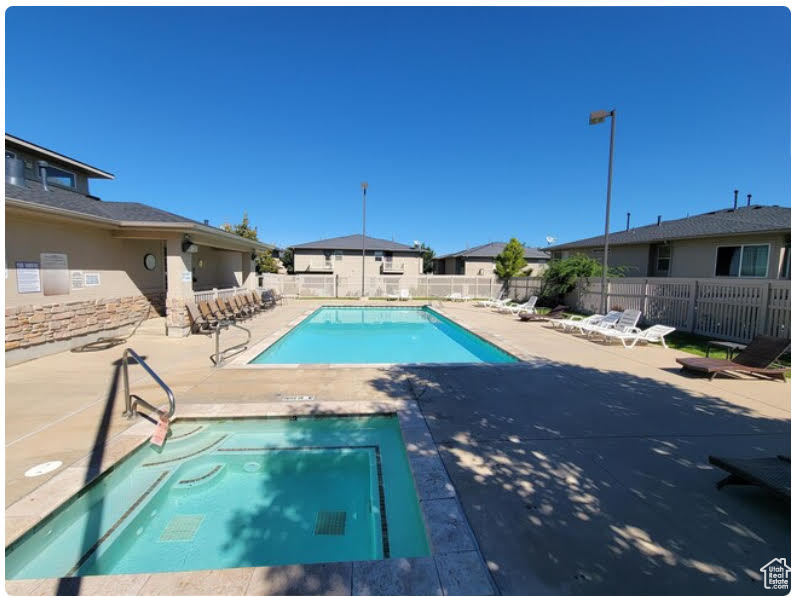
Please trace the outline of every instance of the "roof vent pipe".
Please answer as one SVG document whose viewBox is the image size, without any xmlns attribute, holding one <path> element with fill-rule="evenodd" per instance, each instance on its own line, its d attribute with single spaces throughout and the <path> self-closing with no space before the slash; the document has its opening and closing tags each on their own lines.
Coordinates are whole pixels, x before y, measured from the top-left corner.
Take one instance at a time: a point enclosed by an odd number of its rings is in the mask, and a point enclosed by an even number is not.
<svg viewBox="0 0 800 597">
<path fill-rule="evenodd" d="M 5 159 L 6 172 L 5 177 L 6 182 L 13 185 L 23 187 L 25 186 L 24 179 L 24 161 L 7 155 Z"/>
<path fill-rule="evenodd" d="M 204 219 L 203 222 L 203 224 L 207 226 L 209 225 L 209 221 L 208 219 Z"/>
<path fill-rule="evenodd" d="M 626 230 L 627 232 L 630 228 L 630 219 L 631 213 L 629 212 L 627 212 Z"/>
<path fill-rule="evenodd" d="M 660 226 L 661 224 L 662 216 L 660 215 L 658 215 L 657 220 L 657 226 Z"/>
<path fill-rule="evenodd" d="M 738 190 L 734 190 L 734 199 L 733 208 L 734 210 L 737 209 L 738 203 L 738 195 L 739 191 Z"/>
<path fill-rule="evenodd" d="M 47 172 L 48 162 L 41 160 L 37 162 L 40 177 L 43 188 L 46 191 L 48 191 L 47 178 Z"/>
<path fill-rule="evenodd" d="M 752 204 L 751 203 L 752 194 L 748 194 L 747 197 L 747 205 L 748 207 Z"/>
</svg>

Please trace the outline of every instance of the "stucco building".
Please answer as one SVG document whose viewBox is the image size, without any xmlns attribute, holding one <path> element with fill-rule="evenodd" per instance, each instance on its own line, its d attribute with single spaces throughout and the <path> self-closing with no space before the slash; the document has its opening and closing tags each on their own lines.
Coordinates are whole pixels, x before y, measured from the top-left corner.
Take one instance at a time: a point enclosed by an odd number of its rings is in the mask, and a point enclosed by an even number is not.
<svg viewBox="0 0 800 597">
<path fill-rule="evenodd" d="M 335 274 L 342 277 L 353 279 L 362 277 L 362 234 L 352 235 L 330 238 L 292 246 L 294 257 L 294 274 Z M 420 247 L 367 236 L 365 239 L 366 255 L 364 262 L 364 272 L 367 277 L 382 275 L 401 276 L 418 276 L 422 274 L 422 252 Z"/>
<path fill-rule="evenodd" d="M 435 258 L 435 273 L 441 275 L 458 275 L 490 277 L 494 276 L 494 258 L 504 250 L 507 243 L 503 242 L 493 242 Z M 548 253 L 532 247 L 525 247 L 525 258 L 531 271 L 532 276 L 540 275 L 546 268 L 550 257 Z"/>
<path fill-rule="evenodd" d="M 240 286 L 255 288 L 254 252 L 275 248 L 142 203 L 104 201 L 90 194 L 91 179 L 114 179 L 113 174 L 6 133 L 5 144 L 6 170 L 5 201 L 6 231 L 6 332 L 5 343 L 7 364 L 80 345 L 140 320 L 147 311 L 154 317 L 164 316 L 168 335 L 186 335 L 190 329 L 185 306 L 196 290 Z"/>
<path fill-rule="evenodd" d="M 755 278 L 778 279 L 790 277 L 791 211 L 789 207 L 754 205 L 745 205 L 672 220 L 658 221 L 652 224 L 609 234 L 609 267 L 623 267 L 625 277 L 730 278 Z M 585 254 L 602 261 L 604 237 L 600 235 L 549 247 L 554 259 L 564 258 L 574 254 Z"/>
</svg>

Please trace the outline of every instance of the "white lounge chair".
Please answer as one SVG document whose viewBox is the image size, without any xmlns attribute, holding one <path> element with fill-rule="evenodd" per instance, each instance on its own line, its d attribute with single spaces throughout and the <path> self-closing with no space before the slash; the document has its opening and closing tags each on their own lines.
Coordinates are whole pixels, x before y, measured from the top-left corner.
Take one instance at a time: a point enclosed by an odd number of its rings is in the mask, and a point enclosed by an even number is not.
<svg viewBox="0 0 800 597">
<path fill-rule="evenodd" d="M 633 348 L 639 340 L 655 343 L 659 341 L 666 350 L 667 346 L 664 337 L 672 332 L 677 328 L 663 325 L 654 325 L 644 330 L 635 327 L 630 329 L 626 332 L 619 332 L 612 329 L 601 331 L 600 333 L 609 338 L 615 338 L 620 340 L 625 348 Z"/>
<path fill-rule="evenodd" d="M 409 291 L 408 289 L 401 289 L 400 292 L 399 296 L 399 300 L 410 300 L 410 296 Z"/>
<path fill-rule="evenodd" d="M 580 331 L 582 335 L 586 333 L 584 330 L 591 327 L 602 326 L 606 327 L 615 323 L 622 314 L 617 311 L 610 311 L 605 315 L 595 314 L 582 319 L 560 320 L 559 327 L 568 331 Z"/>
<path fill-rule="evenodd" d="M 477 302 L 475 306 L 481 307 L 485 307 L 489 308 L 497 306 L 499 304 L 503 304 L 511 301 L 508 299 L 502 299 L 503 290 L 501 289 L 495 298 Z"/>
<path fill-rule="evenodd" d="M 619 333 L 626 333 L 635 328 L 641 315 L 641 311 L 634 309 L 625 309 L 616 321 L 612 323 L 602 321 L 595 324 L 585 326 L 581 331 L 589 335 L 596 333 L 602 333 L 609 330 Z"/>
<path fill-rule="evenodd" d="M 538 298 L 537 296 L 531 296 L 524 304 L 516 304 L 504 305 L 498 308 L 497 311 L 503 313 L 510 313 L 517 316 L 521 312 L 533 312 Z"/>
<path fill-rule="evenodd" d="M 451 293 L 445 297 L 445 300 L 456 301 L 460 301 L 462 300 L 462 296 L 460 292 L 453 292 Z"/>
</svg>

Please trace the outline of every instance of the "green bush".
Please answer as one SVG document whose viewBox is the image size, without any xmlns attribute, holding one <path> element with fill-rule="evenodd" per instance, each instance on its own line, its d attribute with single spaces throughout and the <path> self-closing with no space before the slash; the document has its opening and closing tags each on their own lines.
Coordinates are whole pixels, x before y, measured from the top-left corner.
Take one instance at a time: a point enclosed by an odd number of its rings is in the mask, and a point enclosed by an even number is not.
<svg viewBox="0 0 800 597">
<path fill-rule="evenodd" d="M 552 261 L 544 273 L 541 295 L 550 301 L 558 304 L 563 303 L 566 295 L 577 287 L 579 281 L 594 277 L 600 277 L 602 273 L 602 265 L 587 255 L 577 254 L 564 259 Z M 624 267 L 617 267 L 608 269 L 608 277 L 619 277 L 624 275 Z"/>
</svg>

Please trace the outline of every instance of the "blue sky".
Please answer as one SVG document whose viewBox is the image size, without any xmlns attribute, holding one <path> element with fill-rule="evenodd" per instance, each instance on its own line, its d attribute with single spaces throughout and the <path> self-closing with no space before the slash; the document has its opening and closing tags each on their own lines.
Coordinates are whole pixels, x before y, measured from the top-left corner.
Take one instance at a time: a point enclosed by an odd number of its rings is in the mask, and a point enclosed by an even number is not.
<svg viewBox="0 0 800 597">
<path fill-rule="evenodd" d="M 612 229 L 623 228 L 628 210 L 635 226 L 730 205 L 734 187 L 763 204 L 790 205 L 790 13 L 783 8 L 16 8 L 6 12 L 6 131 L 115 173 L 116 181 L 95 181 L 92 191 L 106 200 L 143 202 L 217 225 L 249 215 L 262 239 L 282 246 L 361 231 L 360 182 L 369 181 L 367 234 L 409 242 L 426 241 L 440 254 L 515 235 L 529 245 L 542 246 L 548 234 L 562 242 L 603 232 L 609 125 L 588 127 L 587 116 L 592 109 L 618 108 Z"/>
</svg>

